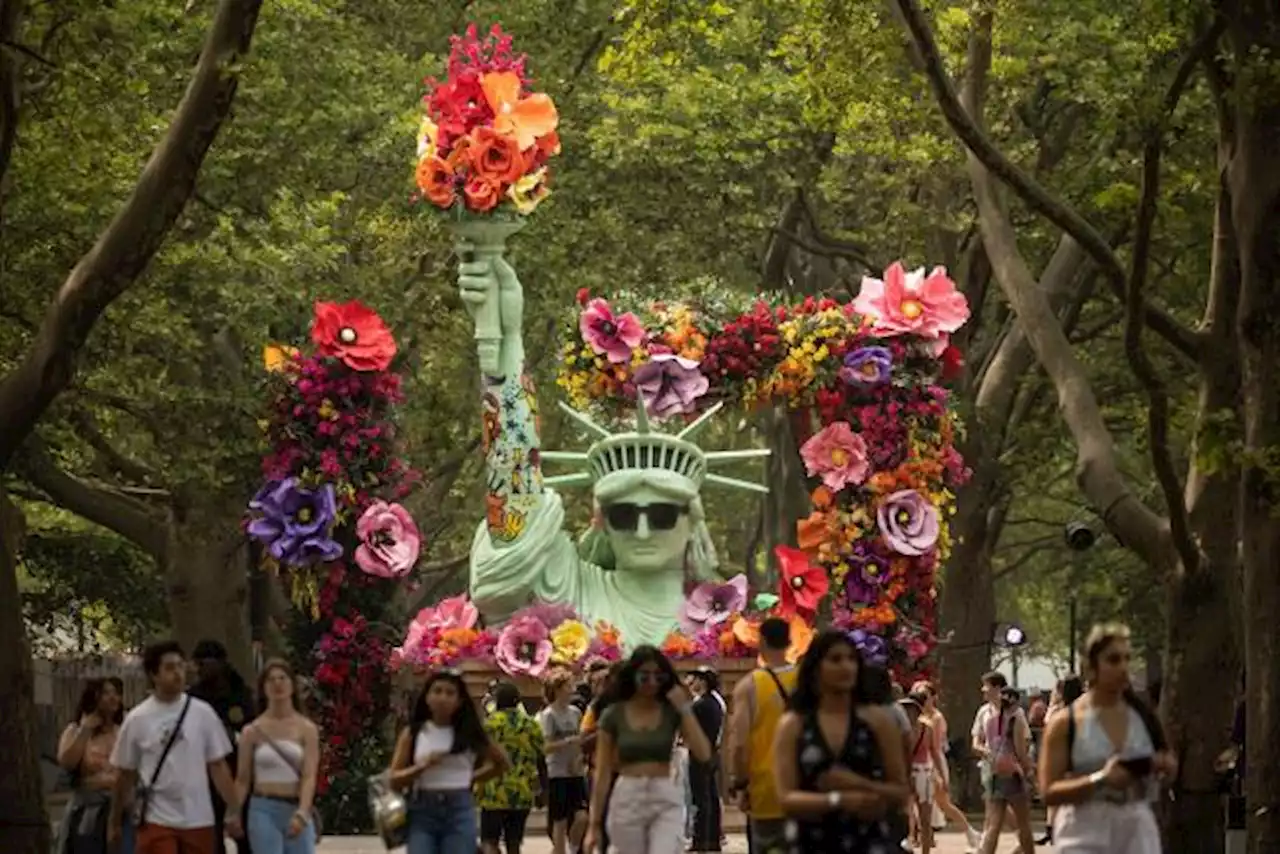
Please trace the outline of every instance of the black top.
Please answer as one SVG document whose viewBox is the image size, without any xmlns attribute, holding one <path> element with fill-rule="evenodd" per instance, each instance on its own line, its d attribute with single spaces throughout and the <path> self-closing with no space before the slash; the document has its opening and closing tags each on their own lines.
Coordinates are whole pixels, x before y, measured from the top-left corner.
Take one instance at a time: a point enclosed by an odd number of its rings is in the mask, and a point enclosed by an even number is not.
<svg viewBox="0 0 1280 854">
<path fill-rule="evenodd" d="M 835 751 L 828 745 L 814 713 L 804 717 L 797 745 L 797 757 L 800 790 L 814 792 L 822 791 L 816 782 L 822 774 L 837 764 L 878 782 L 885 779 L 884 765 L 873 730 L 858 716 L 855 708 L 852 712 L 847 737 L 841 750 Z M 891 831 L 887 821 L 866 822 L 839 811 L 834 811 L 820 818 L 788 821 L 787 836 L 791 854 L 812 854 L 818 850 L 827 854 L 893 854 L 895 849 L 902 850 L 891 839 Z"/>
<path fill-rule="evenodd" d="M 724 722 L 725 713 L 718 699 L 710 692 L 706 692 L 693 702 L 692 711 L 701 728 L 708 739 L 714 750 L 719 741 Z"/>
</svg>

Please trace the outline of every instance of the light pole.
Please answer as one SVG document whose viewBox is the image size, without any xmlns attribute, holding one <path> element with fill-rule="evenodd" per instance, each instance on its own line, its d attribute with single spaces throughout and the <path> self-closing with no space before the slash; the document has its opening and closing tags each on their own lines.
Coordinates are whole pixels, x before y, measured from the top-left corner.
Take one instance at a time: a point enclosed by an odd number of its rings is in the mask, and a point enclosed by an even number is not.
<svg viewBox="0 0 1280 854">
<path fill-rule="evenodd" d="M 1077 586 L 1079 578 L 1079 569 L 1083 562 L 1084 555 L 1097 543 L 1097 535 L 1091 526 L 1084 522 L 1074 521 L 1066 524 L 1064 528 L 1064 539 L 1071 555 L 1071 576 L 1068 581 L 1069 621 L 1068 661 L 1070 673 L 1080 673 L 1078 657 L 1078 599 Z"/>
</svg>

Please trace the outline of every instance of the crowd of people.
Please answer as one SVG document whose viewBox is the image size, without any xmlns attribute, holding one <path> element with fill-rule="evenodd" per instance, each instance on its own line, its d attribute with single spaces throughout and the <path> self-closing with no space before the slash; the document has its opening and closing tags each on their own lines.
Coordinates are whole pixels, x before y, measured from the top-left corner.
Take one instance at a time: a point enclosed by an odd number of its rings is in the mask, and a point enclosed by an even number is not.
<svg viewBox="0 0 1280 854">
<path fill-rule="evenodd" d="M 994 854 L 1004 825 L 1012 822 L 1023 854 L 1051 840 L 1056 850 L 1082 854 L 1153 854 L 1161 849 L 1151 805 L 1160 782 L 1177 770 L 1160 722 L 1129 686 L 1129 633 L 1122 626 L 1098 626 L 1085 644 L 1086 680 L 1065 680 L 1034 732 L 1018 696 L 999 673 L 986 674 L 969 741 L 979 763 L 986 811 L 982 828 L 972 828 L 951 798 L 948 727 L 932 683 L 896 687 L 886 670 L 868 665 L 847 633 L 820 632 L 796 666 L 788 662 L 790 624 L 768 619 L 760 628 L 760 666 L 739 680 L 727 702 L 714 669 L 703 666 L 684 678 L 656 647 L 640 646 L 623 662 L 590 664 L 582 681 L 565 669 L 545 678 L 543 707 L 531 714 L 516 684 L 495 681 L 481 704 L 472 701 L 460 671 L 434 671 L 414 698 L 385 779 L 405 797 L 409 854 L 520 854 L 531 811 L 545 806 L 548 832 L 555 854 L 664 854 L 723 850 L 722 802 L 735 802 L 746 815 L 754 854 L 931 852 L 934 832 L 951 821 L 965 834 L 970 851 Z M 189 664 L 176 642 L 151 645 L 143 656 L 152 694 L 125 715 L 120 682 L 96 679 L 85 687 L 77 720 L 62 734 L 58 758 L 73 794 L 57 835 L 55 854 L 223 854 L 224 833 L 237 838 L 241 854 L 314 854 L 320 827 L 313 808 L 321 748 L 319 732 L 299 706 L 299 685 L 287 663 L 273 659 L 259 673 L 256 693 L 231 669 L 219 644 L 201 644 L 194 655 L 198 682 L 186 691 Z M 1033 788 L 1050 810 L 1047 838 L 1033 840 L 1030 811 Z"/>
</svg>

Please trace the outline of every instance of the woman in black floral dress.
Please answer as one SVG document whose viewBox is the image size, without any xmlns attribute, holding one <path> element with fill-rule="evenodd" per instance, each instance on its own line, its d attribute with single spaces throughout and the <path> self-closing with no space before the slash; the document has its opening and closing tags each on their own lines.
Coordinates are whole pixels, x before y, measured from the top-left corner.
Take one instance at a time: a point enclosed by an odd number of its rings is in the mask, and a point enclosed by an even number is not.
<svg viewBox="0 0 1280 854">
<path fill-rule="evenodd" d="M 791 854 L 893 854 L 896 848 L 886 817 L 891 809 L 900 809 L 909 796 L 902 736 L 890 713 L 867 702 L 860 684 L 862 659 L 852 640 L 841 631 L 825 631 L 815 639 L 800 664 L 796 690 L 781 721 L 773 747 L 777 791 L 788 820 L 787 837 Z"/>
</svg>

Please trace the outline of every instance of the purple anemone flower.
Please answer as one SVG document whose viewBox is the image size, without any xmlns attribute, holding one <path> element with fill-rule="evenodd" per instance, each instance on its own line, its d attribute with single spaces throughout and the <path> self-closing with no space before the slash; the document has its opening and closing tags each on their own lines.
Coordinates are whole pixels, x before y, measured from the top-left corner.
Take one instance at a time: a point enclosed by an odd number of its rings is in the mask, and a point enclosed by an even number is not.
<svg viewBox="0 0 1280 854">
<path fill-rule="evenodd" d="M 280 563 L 289 566 L 305 566 L 334 560 L 342 556 L 343 548 L 328 535 L 336 515 L 336 500 L 332 485 L 326 483 L 313 491 L 300 487 L 295 477 L 267 483 L 250 502 L 249 507 L 261 515 L 249 524 L 248 533 L 266 545 L 272 557 Z"/>
<path fill-rule="evenodd" d="M 903 490 L 889 495 L 879 508 L 877 516 L 878 526 L 885 542 L 895 553 L 908 556 L 917 556 L 925 554 L 936 544 L 940 531 L 940 523 L 937 509 L 915 490 Z"/>
<path fill-rule="evenodd" d="M 889 382 L 893 363 L 892 353 L 889 349 L 878 346 L 868 346 L 857 349 L 845 355 L 839 377 L 850 386 L 877 386 Z"/>
<path fill-rule="evenodd" d="M 697 400 L 709 390 L 709 380 L 700 370 L 700 362 L 671 354 L 656 354 L 634 371 L 634 381 L 643 404 L 650 416 L 657 420 L 663 420 L 674 415 L 692 412 Z"/>
<path fill-rule="evenodd" d="M 850 602 L 861 604 L 871 604 L 877 601 L 880 589 L 887 580 L 890 568 L 888 560 L 882 556 L 866 549 L 858 549 L 857 553 L 852 556 L 849 562 L 850 568 L 845 580 L 846 593 Z"/>
<path fill-rule="evenodd" d="M 681 613 L 681 621 L 686 631 L 692 634 L 705 627 L 717 625 L 726 621 L 732 614 L 743 611 L 747 604 L 748 581 L 744 574 L 739 574 L 725 583 L 705 582 L 694 588 L 683 605 Z"/>
<path fill-rule="evenodd" d="M 855 629 L 849 633 L 849 639 L 860 652 L 863 660 L 867 664 L 883 667 L 887 663 L 889 654 L 888 646 L 883 637 L 869 633 L 861 629 Z"/>
</svg>

